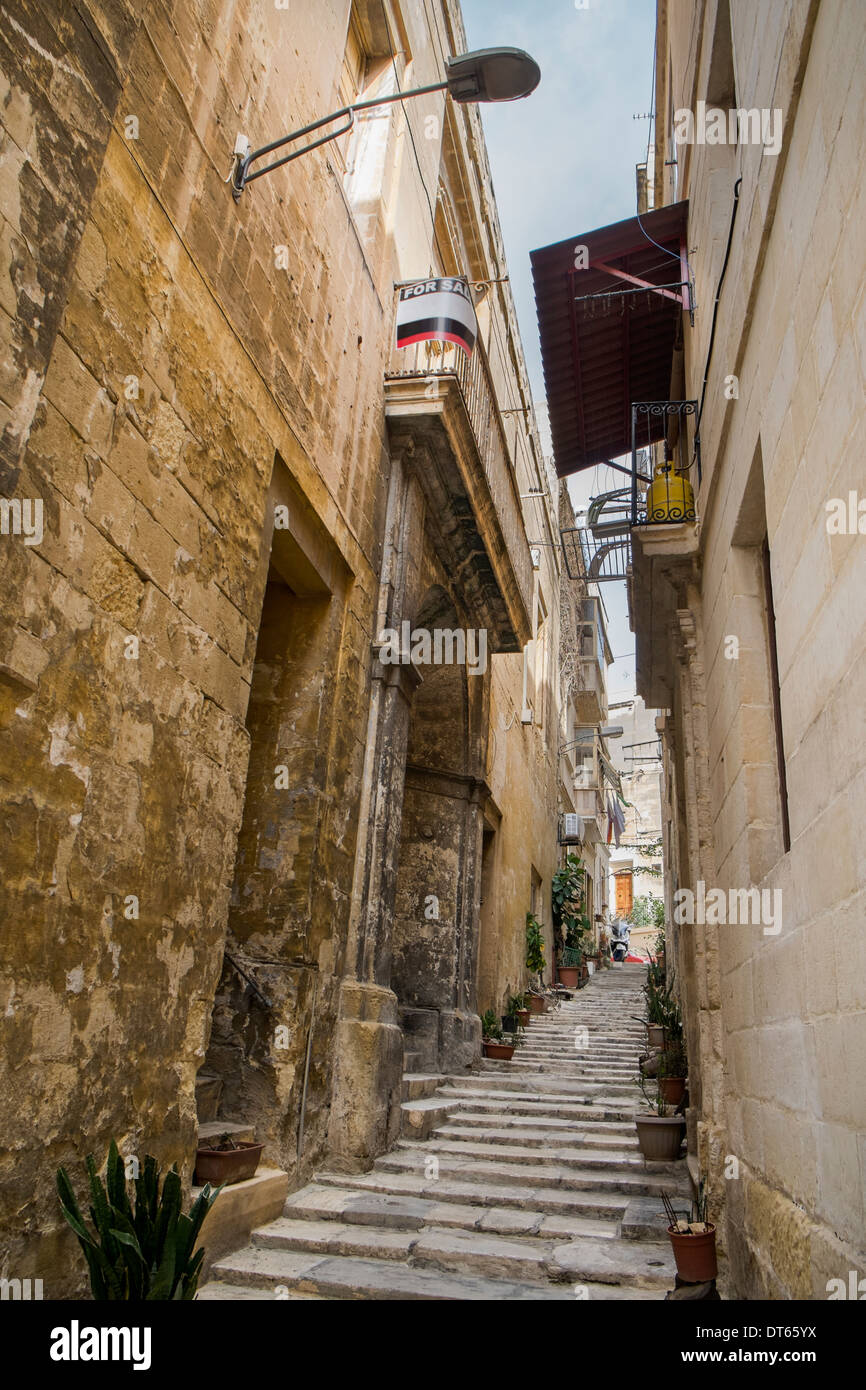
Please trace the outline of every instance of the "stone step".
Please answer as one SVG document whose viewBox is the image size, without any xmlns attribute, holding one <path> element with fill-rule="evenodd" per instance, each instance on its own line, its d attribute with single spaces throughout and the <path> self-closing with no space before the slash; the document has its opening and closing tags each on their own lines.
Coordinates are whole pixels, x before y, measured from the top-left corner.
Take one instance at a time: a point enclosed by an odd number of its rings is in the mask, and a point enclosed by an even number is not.
<svg viewBox="0 0 866 1390">
<path fill-rule="evenodd" d="M 660 1196 L 662 1192 L 678 1193 L 687 1180 L 684 1164 L 644 1164 L 642 1160 L 631 1165 L 619 1155 L 611 1154 L 609 1163 L 602 1164 L 598 1153 L 583 1157 L 558 1157 L 555 1162 L 539 1163 L 537 1154 L 528 1150 L 524 1160 L 508 1149 L 506 1158 L 479 1159 L 461 1152 L 462 1146 L 451 1152 L 431 1140 L 430 1146 L 437 1145 L 438 1152 L 424 1152 L 425 1145 L 415 1150 L 399 1147 L 377 1160 L 373 1171 L 378 1174 L 406 1174 L 418 1177 L 424 1175 L 433 1157 L 437 1160 L 439 1180 L 446 1178 L 483 1188 L 488 1184 L 517 1186 L 529 1189 L 564 1188 L 574 1191 Z"/>
<path fill-rule="evenodd" d="M 580 1118 L 626 1122 L 633 1120 L 638 1104 L 638 1098 L 606 1099 L 596 1094 L 587 1096 L 581 1092 L 556 1095 L 493 1082 L 489 1085 L 476 1084 L 439 1088 L 438 1095 L 447 1101 L 460 1102 L 461 1113 L 467 1109 L 478 1111 L 493 1110 L 517 1114 L 560 1116 L 564 1118 Z"/>
<path fill-rule="evenodd" d="M 338 1222 L 281 1218 L 251 1233 L 253 1248 L 301 1252 L 353 1258 L 405 1262 L 415 1269 L 431 1268 L 455 1274 L 495 1278 L 516 1283 L 538 1283 L 592 1280 L 624 1285 L 666 1285 L 673 1277 L 675 1268 L 669 1244 L 627 1242 L 583 1237 L 567 1240 L 560 1236 L 513 1239 L 485 1231 L 429 1226 L 413 1231 L 343 1224 Z"/>
<path fill-rule="evenodd" d="M 534 1057 L 523 1058 L 519 1049 L 510 1060 L 481 1059 L 480 1068 L 483 1073 L 496 1073 L 503 1071 L 507 1074 L 515 1074 L 519 1069 L 530 1070 L 536 1074 L 555 1074 L 565 1078 L 593 1080 L 597 1085 L 602 1083 L 611 1090 L 627 1089 L 634 1084 L 637 1068 L 632 1072 L 625 1070 L 612 1076 L 605 1068 L 598 1077 L 584 1077 L 587 1071 L 597 1069 L 587 1067 L 586 1062 L 574 1056 L 562 1059 L 551 1059 L 545 1054 Z"/>
<path fill-rule="evenodd" d="M 569 1240 L 584 1236 L 600 1239 L 614 1239 L 619 1233 L 619 1222 L 611 1218 L 573 1214 L 551 1215 L 539 1210 L 524 1210 L 506 1206 L 481 1206 L 452 1201 L 442 1201 L 312 1183 L 287 1200 L 283 1213 L 285 1217 L 320 1222 L 326 1221 L 391 1229 L 417 1231 L 424 1227 L 458 1228 L 495 1234 Z M 635 1204 L 630 1202 L 627 1208 L 618 1208 L 623 1214 Z"/>
<path fill-rule="evenodd" d="M 435 1269 L 414 1267 L 403 1261 L 355 1258 L 250 1246 L 216 1263 L 213 1271 L 215 1279 L 222 1284 L 236 1282 L 245 1287 L 301 1289 L 334 1299 L 427 1300 L 468 1301 L 575 1300 L 570 1284 L 542 1285 L 450 1273 Z"/>
<path fill-rule="evenodd" d="M 374 1170 L 370 1173 L 350 1176 L 323 1172 L 316 1175 L 316 1183 L 325 1186 L 332 1185 L 398 1198 L 419 1197 L 442 1204 L 457 1204 L 467 1207 L 493 1207 L 574 1218 L 583 1217 L 619 1222 L 625 1214 L 629 1201 L 629 1194 L 573 1188 L 567 1189 L 497 1182 L 488 1176 L 483 1182 L 454 1178 L 429 1179 L 425 1176 L 399 1170 L 392 1173 Z"/>
<path fill-rule="evenodd" d="M 446 1121 L 453 1107 L 440 1098 L 431 1097 L 418 1100 L 409 1101 L 401 1103 L 401 1134 L 407 1138 L 424 1139 L 432 1133 L 435 1128 Z"/>
<path fill-rule="evenodd" d="M 200 1241 L 205 1251 L 201 1278 L 206 1277 L 212 1264 L 220 1257 L 246 1244 L 253 1229 L 280 1216 L 286 1200 L 289 1184 L 288 1174 L 284 1171 L 260 1165 L 253 1178 L 224 1187 L 208 1212 L 201 1228 Z M 201 1188 L 193 1185 L 191 1192 L 193 1200 L 200 1194 Z"/>
<path fill-rule="evenodd" d="M 606 1112 L 596 1103 L 567 1104 L 527 1098 L 489 1096 L 479 1093 L 455 1094 L 453 1099 L 442 1092 L 442 1096 L 452 1105 L 462 1123 L 484 1122 L 485 1118 L 498 1117 L 505 1122 L 509 1117 L 522 1123 L 568 1127 L 575 1123 L 609 1127 L 613 1131 L 633 1130 L 635 1107 L 631 1106 Z"/>
<path fill-rule="evenodd" d="M 582 1134 L 578 1132 L 574 1143 L 547 1141 L 541 1154 L 536 1146 L 524 1143 L 519 1136 L 498 1141 L 469 1132 L 465 1137 L 458 1138 L 430 1136 L 421 1145 L 412 1140 L 400 1140 L 392 1153 L 419 1154 L 419 1161 L 426 1162 L 429 1156 L 445 1154 L 462 1159 L 478 1159 L 485 1162 L 501 1160 L 513 1164 L 571 1166 L 576 1165 L 583 1169 L 602 1168 L 606 1170 L 622 1169 L 644 1171 L 645 1161 L 639 1150 L 594 1147 L 586 1145 Z"/>
<path fill-rule="evenodd" d="M 402 1085 L 402 1101 L 412 1101 L 431 1097 L 442 1083 L 444 1078 L 439 1074 L 413 1073 L 404 1073 Z"/>
<path fill-rule="evenodd" d="M 587 1094 L 594 1097 L 604 1090 L 602 1083 L 590 1083 L 576 1079 L 548 1074 L 516 1073 L 505 1070 L 506 1064 L 500 1064 L 500 1070 L 496 1071 L 496 1064 L 491 1064 L 491 1070 L 446 1077 L 439 1089 L 440 1093 L 471 1089 L 484 1093 L 513 1094 L 523 1097 L 536 1097 L 552 1102 L 581 1103 Z M 636 1082 L 632 1089 L 633 1099 L 640 1097 Z"/>
<path fill-rule="evenodd" d="M 580 1148 L 605 1147 L 612 1150 L 638 1150 L 637 1134 L 632 1130 L 632 1134 L 591 1133 L 571 1127 L 565 1130 L 535 1129 L 513 1123 L 509 1126 L 493 1125 L 489 1121 L 483 1126 L 464 1124 L 462 1115 L 459 1123 L 442 1124 L 433 1130 L 431 1137 L 476 1145 L 515 1145 L 533 1149 Z"/>
<path fill-rule="evenodd" d="M 235 1283 L 213 1282 L 206 1284 L 198 1290 L 195 1301 L 242 1301 L 247 1300 L 272 1301 L 275 1293 L 266 1286 L 253 1287 Z M 322 1296 L 314 1293 L 306 1293 L 287 1289 L 279 1293 L 280 1301 L 322 1301 Z"/>
</svg>

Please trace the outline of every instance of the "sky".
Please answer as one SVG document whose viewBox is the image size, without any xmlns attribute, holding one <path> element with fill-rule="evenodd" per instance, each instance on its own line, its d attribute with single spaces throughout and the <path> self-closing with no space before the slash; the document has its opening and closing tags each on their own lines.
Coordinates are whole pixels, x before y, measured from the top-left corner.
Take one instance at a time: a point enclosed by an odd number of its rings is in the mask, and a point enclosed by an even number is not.
<svg viewBox="0 0 866 1390">
<path fill-rule="evenodd" d="M 514 297 L 537 411 L 546 450 L 549 446 L 544 405 L 544 388 L 529 251 L 635 214 L 635 166 L 646 158 L 652 83 L 655 0 L 551 0 L 461 0 L 470 49 L 503 45 L 523 48 L 535 58 L 543 72 L 540 86 L 527 100 L 495 106 L 480 106 Z M 629 629 L 624 581 L 601 585 L 615 662 L 608 670 L 609 700 L 624 698 L 634 690 L 634 638 Z M 575 509 L 584 507 L 589 497 L 626 482 L 602 467 L 571 478 L 569 485 Z"/>
</svg>

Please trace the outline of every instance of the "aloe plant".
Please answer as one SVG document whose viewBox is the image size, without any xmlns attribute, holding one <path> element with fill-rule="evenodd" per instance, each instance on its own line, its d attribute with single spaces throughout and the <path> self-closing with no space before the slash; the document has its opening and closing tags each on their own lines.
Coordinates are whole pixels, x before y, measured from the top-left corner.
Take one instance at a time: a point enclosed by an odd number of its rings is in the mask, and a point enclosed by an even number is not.
<svg viewBox="0 0 866 1390">
<path fill-rule="evenodd" d="M 152 1155 L 146 1155 L 140 1175 L 134 1180 L 135 1206 L 130 1203 L 123 1159 L 112 1139 L 107 1159 L 105 1185 L 100 1179 L 92 1153 L 85 1159 L 91 1198 L 90 1215 L 95 1232 L 87 1227 L 64 1167 L 57 1170 L 57 1186 L 63 1213 L 79 1242 L 88 1265 L 92 1295 L 95 1300 L 161 1301 L 194 1299 L 205 1249 L 194 1247 L 205 1218 L 221 1189 L 205 1186 L 187 1215 L 181 1212 L 182 1193 L 181 1180 L 175 1165 L 166 1175 L 160 1192 L 158 1163 Z"/>
<path fill-rule="evenodd" d="M 503 1035 L 503 1031 L 498 1018 L 493 1009 L 488 1009 L 481 1017 L 482 1035 L 484 1040 L 495 1041 L 501 1041 Z"/>
</svg>

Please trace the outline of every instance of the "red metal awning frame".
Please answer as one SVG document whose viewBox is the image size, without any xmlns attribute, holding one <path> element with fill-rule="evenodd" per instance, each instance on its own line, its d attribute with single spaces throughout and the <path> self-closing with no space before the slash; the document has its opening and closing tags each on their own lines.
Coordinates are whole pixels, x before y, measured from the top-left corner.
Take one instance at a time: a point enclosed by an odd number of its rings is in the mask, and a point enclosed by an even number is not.
<svg viewBox="0 0 866 1390">
<path fill-rule="evenodd" d="M 557 469 L 561 477 L 623 455 L 631 449 L 631 401 L 668 398 L 673 355 L 684 309 L 693 316 L 694 300 L 686 247 L 688 203 L 683 201 L 531 252 L 548 407 Z M 655 422 L 656 438 L 662 438 L 663 421 Z"/>
</svg>

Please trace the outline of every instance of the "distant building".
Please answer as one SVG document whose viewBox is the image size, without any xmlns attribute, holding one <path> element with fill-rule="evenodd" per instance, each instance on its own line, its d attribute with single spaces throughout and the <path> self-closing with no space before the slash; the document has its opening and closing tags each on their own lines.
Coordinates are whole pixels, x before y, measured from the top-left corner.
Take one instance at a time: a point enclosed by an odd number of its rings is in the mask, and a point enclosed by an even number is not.
<svg viewBox="0 0 866 1390">
<path fill-rule="evenodd" d="M 664 904 L 664 881 L 663 877 L 660 742 L 656 727 L 657 712 L 646 708 L 640 696 L 609 706 L 609 721 L 623 728 L 623 738 L 610 741 L 611 759 L 620 774 L 625 822 L 618 848 L 613 838 L 609 846 L 611 912 L 618 917 L 629 917 L 638 898 L 650 911 L 653 903 Z M 629 944 L 636 954 L 650 955 L 659 931 L 656 926 L 634 924 Z"/>
</svg>

